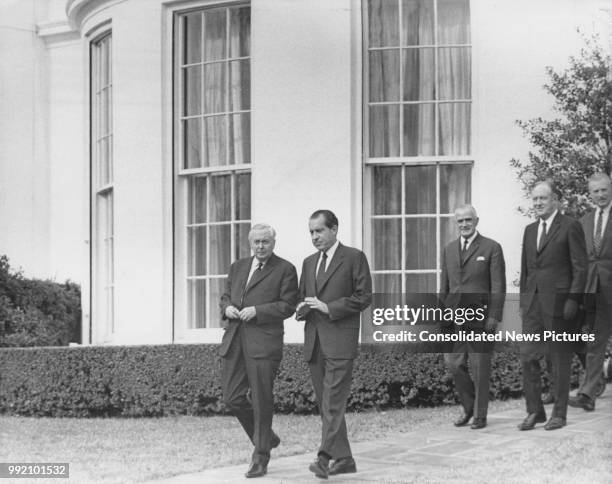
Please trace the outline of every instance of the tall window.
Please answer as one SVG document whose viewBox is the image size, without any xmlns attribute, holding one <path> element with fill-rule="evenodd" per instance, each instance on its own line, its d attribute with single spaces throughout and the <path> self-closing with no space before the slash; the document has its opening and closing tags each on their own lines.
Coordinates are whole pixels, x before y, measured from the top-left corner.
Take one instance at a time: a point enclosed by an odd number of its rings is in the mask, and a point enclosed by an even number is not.
<svg viewBox="0 0 612 484">
<path fill-rule="evenodd" d="M 109 32 L 91 42 L 91 143 L 92 231 L 93 244 L 92 249 L 92 311 L 97 327 L 102 329 L 98 337 L 105 338 L 114 333 L 114 251 L 113 156 L 112 99 L 112 37 Z"/>
<path fill-rule="evenodd" d="M 241 4 L 228 6 L 200 9 L 177 14 L 175 22 L 175 122 L 176 196 L 176 269 L 177 323 L 190 329 L 219 327 L 220 317 L 218 306 L 230 263 L 250 253 L 248 241 L 251 214 L 250 191 L 250 6 Z"/>
<path fill-rule="evenodd" d="M 438 290 L 441 248 L 456 235 L 451 217 L 455 206 L 469 201 L 471 188 L 471 52 L 469 0 L 364 0 L 366 51 L 364 142 L 366 191 L 365 204 L 367 235 L 366 242 L 372 258 L 375 292 L 434 292 Z"/>
</svg>

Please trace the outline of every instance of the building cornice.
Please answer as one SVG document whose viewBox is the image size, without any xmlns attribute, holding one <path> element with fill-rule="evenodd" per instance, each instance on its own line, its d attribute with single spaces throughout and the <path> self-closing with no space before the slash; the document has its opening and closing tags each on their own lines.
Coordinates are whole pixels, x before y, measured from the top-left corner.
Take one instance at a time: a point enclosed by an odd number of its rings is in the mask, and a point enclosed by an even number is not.
<svg viewBox="0 0 612 484">
<path fill-rule="evenodd" d="M 105 9 L 113 5 L 123 2 L 124 0 L 67 0 L 66 7 L 66 13 L 69 23 L 72 27 L 80 32 L 84 22 L 88 17 L 97 12 Z"/>
</svg>

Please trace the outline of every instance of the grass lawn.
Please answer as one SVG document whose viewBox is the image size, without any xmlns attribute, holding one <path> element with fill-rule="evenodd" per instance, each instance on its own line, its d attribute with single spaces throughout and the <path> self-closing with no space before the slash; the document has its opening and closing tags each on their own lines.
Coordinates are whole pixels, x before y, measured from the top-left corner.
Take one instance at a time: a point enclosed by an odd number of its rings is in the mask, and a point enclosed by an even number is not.
<svg viewBox="0 0 612 484">
<path fill-rule="evenodd" d="M 244 463 L 246 469 L 253 448 L 234 417 L 185 417 L 150 419 L 76 419 L 28 418 L 0 416 L 0 462 L 69 462 L 71 466 L 71 482 L 135 482 L 193 472 L 209 468 Z M 554 477 L 563 469 L 583 471 L 582 476 L 591 477 L 588 482 L 604 482 L 595 478 L 607 474 L 612 483 L 612 428 L 599 435 L 584 434 L 567 442 L 551 441 L 551 449 L 542 449 L 543 459 L 535 461 L 533 455 L 515 453 L 493 464 L 495 476 L 525 476 L 524 482 L 529 482 L 529 470 L 538 465 L 544 474 L 549 470 Z M 350 438 L 354 442 L 386 437 L 395 433 L 438 428 L 445 422 L 449 425 L 458 413 L 458 406 L 421 409 L 404 409 L 347 415 Z M 282 440 L 281 446 L 273 451 L 273 457 L 307 453 L 315 454 L 320 438 L 320 420 L 318 416 L 275 415 L 274 428 Z M 440 476 L 412 476 L 411 482 L 464 482 L 468 480 L 484 483 L 491 476 L 492 466 L 483 469 L 440 469 Z M 524 407 L 522 399 L 503 402 L 490 402 L 490 413 Z M 596 463 L 585 468 L 586 461 Z M 573 479 L 565 482 L 587 482 Z"/>
</svg>

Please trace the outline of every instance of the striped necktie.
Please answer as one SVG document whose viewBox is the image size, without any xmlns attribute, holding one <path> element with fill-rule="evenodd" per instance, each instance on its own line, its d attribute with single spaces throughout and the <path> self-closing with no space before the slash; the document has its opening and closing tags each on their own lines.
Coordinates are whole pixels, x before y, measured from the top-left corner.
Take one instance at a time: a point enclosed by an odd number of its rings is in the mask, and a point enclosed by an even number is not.
<svg viewBox="0 0 612 484">
<path fill-rule="evenodd" d="M 599 255 L 601 250 L 602 239 L 603 217 L 603 209 L 599 209 L 598 219 L 593 240 L 593 247 L 595 255 Z"/>
</svg>

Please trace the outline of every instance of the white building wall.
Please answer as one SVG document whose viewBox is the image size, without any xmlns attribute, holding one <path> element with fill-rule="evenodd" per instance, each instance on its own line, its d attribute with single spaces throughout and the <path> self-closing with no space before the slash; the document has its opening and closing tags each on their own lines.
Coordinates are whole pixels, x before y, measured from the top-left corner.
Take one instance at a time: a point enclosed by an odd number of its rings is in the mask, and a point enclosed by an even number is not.
<svg viewBox="0 0 612 484">
<path fill-rule="evenodd" d="M 84 285 L 85 325 L 87 329 L 89 200 L 88 173 L 88 60 L 86 34 L 105 20 L 112 19 L 113 46 L 116 273 L 116 334 L 113 343 L 160 343 L 172 341 L 172 292 L 171 9 L 199 2 L 164 2 L 160 0 L 134 0 L 73 3 L 96 8 L 83 8 L 73 19 L 80 40 L 46 39 L 46 45 L 34 35 L 34 22 L 63 20 L 57 1 L 35 10 L 35 1 L 14 0 L 0 4 L 0 17 L 7 20 L 0 29 L 0 43 L 16 47 L 0 50 L 1 105 L 11 116 L 0 115 L 0 249 L 28 273 L 42 277 L 70 278 Z M 331 208 L 340 218 L 340 240 L 350 245 L 362 247 L 361 182 L 361 2 L 357 0 L 252 0 L 252 221 L 267 221 L 278 230 L 277 252 L 301 269 L 301 260 L 313 251 L 307 230 L 307 217 L 316 208 Z M 516 207 L 525 201 L 508 161 L 514 156 L 524 160 L 529 147 L 514 120 L 551 116 L 552 99 L 543 91 L 546 64 L 562 68 L 582 43 L 574 28 L 581 25 L 586 33 L 605 30 L 609 40 L 609 21 L 602 26 L 602 10 L 608 2 L 598 0 L 472 0 L 474 167 L 472 201 L 480 213 L 480 231 L 502 243 L 506 255 L 508 283 L 516 279 L 520 266 L 520 245 L 523 228 L 530 221 L 517 213 Z M 287 322 L 287 341 L 301 341 L 301 323 Z"/>
</svg>

